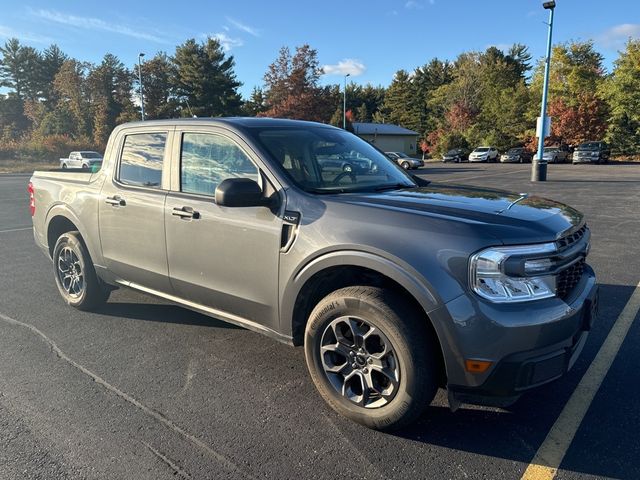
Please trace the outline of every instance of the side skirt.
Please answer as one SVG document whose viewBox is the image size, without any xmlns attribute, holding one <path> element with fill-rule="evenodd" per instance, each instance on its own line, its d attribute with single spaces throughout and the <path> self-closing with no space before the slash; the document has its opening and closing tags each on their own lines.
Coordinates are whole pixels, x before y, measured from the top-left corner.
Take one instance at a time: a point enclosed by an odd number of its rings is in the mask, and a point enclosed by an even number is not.
<svg viewBox="0 0 640 480">
<path fill-rule="evenodd" d="M 281 334 L 269 328 L 250 320 L 202 305 L 168 294 L 158 291 L 130 282 L 122 280 L 115 280 L 119 285 L 143 292 L 166 300 L 202 314 L 230 323 L 267 336 L 287 345 L 293 346 L 293 338 Z"/>
</svg>

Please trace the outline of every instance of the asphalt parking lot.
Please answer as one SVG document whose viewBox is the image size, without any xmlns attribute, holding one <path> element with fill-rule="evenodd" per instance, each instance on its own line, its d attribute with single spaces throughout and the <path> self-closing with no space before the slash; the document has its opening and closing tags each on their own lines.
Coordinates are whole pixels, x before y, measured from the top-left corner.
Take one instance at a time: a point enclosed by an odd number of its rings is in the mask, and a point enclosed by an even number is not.
<svg viewBox="0 0 640 480">
<path fill-rule="evenodd" d="M 83 313 L 67 307 L 60 299 L 53 280 L 50 263 L 33 243 L 27 200 L 25 176 L 0 176 L 0 439 L 0 478 L 121 478 L 144 479 L 181 478 L 428 478 L 432 479 L 521 478 L 640 282 L 640 165 L 549 165 L 549 182 L 530 184 L 530 165 L 429 164 L 418 173 L 435 182 L 468 184 L 537 194 L 566 202 L 586 213 L 593 237 L 590 259 L 601 284 L 601 312 L 581 357 L 566 378 L 525 395 L 509 410 L 466 406 L 451 414 L 442 391 L 420 421 L 409 429 L 391 434 L 370 431 L 337 415 L 323 403 L 307 375 L 303 351 L 129 290 L 118 290 L 99 313 Z M 556 479 L 597 478 L 640 479 L 640 320 L 636 317 L 567 450 Z"/>
</svg>

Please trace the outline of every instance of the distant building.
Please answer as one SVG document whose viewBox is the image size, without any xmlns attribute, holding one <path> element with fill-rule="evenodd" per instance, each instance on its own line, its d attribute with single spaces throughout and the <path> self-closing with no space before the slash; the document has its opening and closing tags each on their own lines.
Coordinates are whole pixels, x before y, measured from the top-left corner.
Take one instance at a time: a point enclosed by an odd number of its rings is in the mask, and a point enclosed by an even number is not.
<svg viewBox="0 0 640 480">
<path fill-rule="evenodd" d="M 363 139 L 373 144 L 379 149 L 383 151 L 387 151 L 403 152 L 411 156 L 415 156 L 417 151 L 417 142 L 419 135 L 417 132 L 392 124 L 371 123 L 353 122 L 354 133 Z"/>
</svg>

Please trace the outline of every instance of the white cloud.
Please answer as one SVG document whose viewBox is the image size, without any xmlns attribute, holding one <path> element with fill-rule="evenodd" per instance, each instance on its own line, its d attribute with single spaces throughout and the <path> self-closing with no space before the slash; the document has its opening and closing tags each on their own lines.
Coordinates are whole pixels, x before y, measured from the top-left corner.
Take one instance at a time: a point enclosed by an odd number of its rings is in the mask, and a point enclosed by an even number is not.
<svg viewBox="0 0 640 480">
<path fill-rule="evenodd" d="M 84 17 L 60 12 L 52 10 L 40 9 L 35 10 L 30 10 L 31 15 L 35 16 L 50 22 L 95 31 L 101 31 L 119 34 L 144 40 L 160 43 L 171 43 L 166 40 L 155 35 L 141 31 L 139 28 L 132 27 L 125 25 L 106 22 L 104 20 L 92 17 Z"/>
<path fill-rule="evenodd" d="M 640 24 L 627 24 L 615 25 L 596 37 L 598 43 L 607 48 L 619 48 L 623 47 L 630 37 L 635 39 L 640 38 Z"/>
<path fill-rule="evenodd" d="M 227 21 L 236 28 L 244 32 L 256 37 L 260 37 L 260 31 L 253 27 L 243 23 L 235 19 L 230 17 L 226 17 Z"/>
<path fill-rule="evenodd" d="M 44 36 L 28 32 L 20 32 L 6 26 L 0 25 L 0 38 L 4 38 L 6 39 L 14 37 L 27 42 L 44 43 L 52 43 L 54 40 L 49 37 Z"/>
<path fill-rule="evenodd" d="M 427 4 L 427 3 L 432 6 L 436 4 L 435 0 L 407 0 L 404 5 L 405 8 L 411 10 L 422 10 Z"/>
<path fill-rule="evenodd" d="M 223 32 L 219 32 L 211 35 L 210 36 L 218 41 L 221 45 L 224 51 L 227 52 L 236 47 L 241 47 L 244 43 L 241 38 L 233 38 Z"/>
<path fill-rule="evenodd" d="M 325 75 L 344 75 L 349 74 L 352 76 L 358 76 L 362 74 L 366 69 L 365 65 L 361 61 L 354 59 L 343 59 L 336 64 L 330 65 L 325 65 L 322 67 Z"/>
</svg>

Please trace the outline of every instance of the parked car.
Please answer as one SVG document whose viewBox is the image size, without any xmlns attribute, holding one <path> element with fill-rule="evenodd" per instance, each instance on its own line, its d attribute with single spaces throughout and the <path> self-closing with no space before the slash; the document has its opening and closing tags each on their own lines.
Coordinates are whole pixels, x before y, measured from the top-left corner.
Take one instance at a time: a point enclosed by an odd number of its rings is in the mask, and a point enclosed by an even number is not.
<svg viewBox="0 0 640 480">
<path fill-rule="evenodd" d="M 543 151 L 543 159 L 550 163 L 564 163 L 568 161 L 569 157 L 569 151 L 567 148 L 555 147 L 545 147 Z M 537 160 L 539 155 L 537 153 L 534 155 L 534 159 Z"/>
<path fill-rule="evenodd" d="M 385 152 L 385 155 L 397 163 L 401 166 L 406 170 L 412 169 L 416 169 L 424 166 L 424 162 L 420 159 L 414 158 L 409 156 L 403 152 Z"/>
<path fill-rule="evenodd" d="M 596 142 L 586 142 L 579 145 L 574 151 L 572 157 L 572 164 L 585 163 L 595 163 L 599 164 L 608 162 L 610 155 L 610 146 L 605 142 L 600 141 Z"/>
<path fill-rule="evenodd" d="M 446 163 L 447 162 L 454 162 L 458 163 L 468 161 L 468 153 L 462 149 L 458 148 L 447 151 L 443 156 L 442 161 Z"/>
<path fill-rule="evenodd" d="M 482 147 L 478 147 L 474 150 L 473 150 L 469 156 L 469 162 L 497 162 L 499 157 L 498 151 L 495 147 L 489 146 L 484 146 Z"/>
<path fill-rule="evenodd" d="M 64 302 L 83 311 L 98 308 L 117 287 L 128 287 L 273 337 L 287 344 L 303 345 L 310 376 L 322 396 L 334 410 L 373 429 L 392 429 L 414 423 L 433 399 L 439 386 L 446 388 L 452 408 L 463 402 L 506 406 L 527 390 L 558 379 L 573 366 L 585 343 L 598 307 L 595 273 L 586 262 L 591 235 L 581 212 L 560 203 L 533 196 L 470 187 L 434 185 L 399 168 L 373 146 L 347 131 L 318 123 L 266 118 L 206 118 L 150 121 L 120 125 L 111 133 L 101 171 L 35 171 L 28 187 L 35 242 L 52 261 L 54 281 Z M 321 171 L 317 153 L 367 158 L 376 167 L 362 173 Z M 237 352 L 263 364 L 271 360 L 250 350 Z"/>
<path fill-rule="evenodd" d="M 103 161 L 103 157 L 98 152 L 92 151 L 74 151 L 69 154 L 68 158 L 60 158 L 60 168 L 64 169 L 73 168 L 89 169 L 93 167 L 99 167 Z"/>
<path fill-rule="evenodd" d="M 339 154 L 331 154 L 327 155 L 327 149 L 322 147 L 318 149 L 317 157 L 317 161 L 320 168 L 324 171 L 339 171 L 349 173 L 363 173 L 369 171 L 372 165 L 371 160 L 364 158 L 360 158 L 350 152 L 347 153 L 343 152 Z"/>
<path fill-rule="evenodd" d="M 500 163 L 530 163 L 532 158 L 532 153 L 524 147 L 515 147 L 510 149 L 505 153 L 500 156 Z"/>
</svg>

